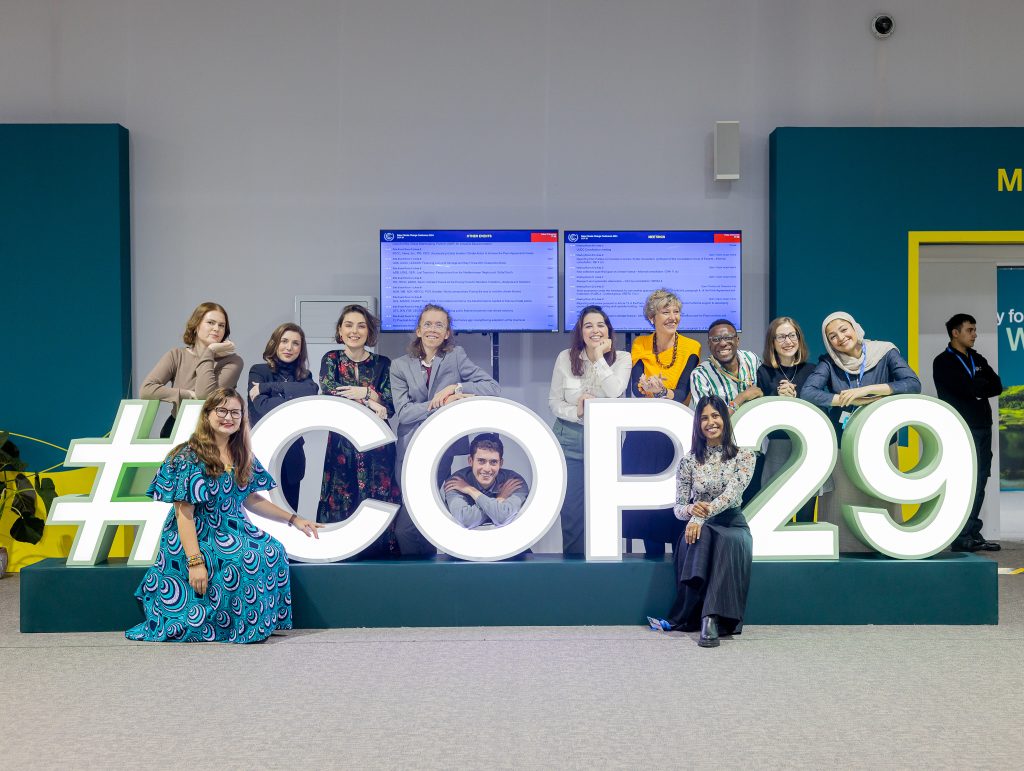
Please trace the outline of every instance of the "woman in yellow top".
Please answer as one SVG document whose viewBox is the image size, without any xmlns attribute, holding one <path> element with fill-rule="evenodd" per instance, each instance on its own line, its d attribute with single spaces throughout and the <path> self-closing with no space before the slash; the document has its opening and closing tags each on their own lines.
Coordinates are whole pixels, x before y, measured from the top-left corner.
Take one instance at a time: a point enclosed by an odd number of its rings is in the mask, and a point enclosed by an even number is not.
<svg viewBox="0 0 1024 771">
<path fill-rule="evenodd" d="M 690 375 L 700 362 L 701 347 L 699 343 L 678 333 L 682 303 L 678 296 L 666 289 L 659 289 L 652 293 L 645 302 L 644 315 L 654 328 L 653 334 L 638 336 L 631 347 L 633 364 L 629 390 L 633 398 L 668 398 L 683 404 L 690 403 Z M 623 535 L 627 538 L 642 538 L 647 556 L 656 557 L 665 555 L 665 543 L 676 543 L 681 530 L 681 523 L 674 515 L 672 507 L 656 510 L 628 510 L 623 512 Z M 674 458 L 674 445 L 666 434 L 650 431 L 628 432 L 623 446 L 622 469 L 624 474 L 657 474 L 667 469 Z"/>
</svg>

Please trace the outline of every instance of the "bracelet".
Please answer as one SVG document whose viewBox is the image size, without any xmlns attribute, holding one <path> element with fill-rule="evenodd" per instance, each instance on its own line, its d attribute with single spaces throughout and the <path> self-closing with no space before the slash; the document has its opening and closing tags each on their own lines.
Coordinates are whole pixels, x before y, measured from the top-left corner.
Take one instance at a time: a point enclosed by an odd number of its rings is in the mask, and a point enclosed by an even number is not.
<svg viewBox="0 0 1024 771">
<path fill-rule="evenodd" d="M 188 556 L 187 561 L 187 567 L 192 567 L 196 566 L 205 565 L 205 560 L 201 552 L 194 555 Z"/>
<path fill-rule="evenodd" d="M 727 405 L 734 413 L 737 409 L 737 406 L 735 402 L 735 400 L 730 400 Z"/>
<path fill-rule="evenodd" d="M 289 528 L 294 526 L 294 522 L 297 517 L 297 513 L 293 513 L 289 519 L 288 524 Z"/>
</svg>

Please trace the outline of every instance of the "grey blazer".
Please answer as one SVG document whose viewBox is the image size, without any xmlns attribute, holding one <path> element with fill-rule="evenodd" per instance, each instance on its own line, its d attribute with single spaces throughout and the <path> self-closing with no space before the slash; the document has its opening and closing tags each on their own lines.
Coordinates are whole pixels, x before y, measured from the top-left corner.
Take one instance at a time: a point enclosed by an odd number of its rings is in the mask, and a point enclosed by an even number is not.
<svg viewBox="0 0 1024 771">
<path fill-rule="evenodd" d="M 492 377 L 471 361 L 461 346 L 456 346 L 450 351 L 436 356 L 433 362 L 429 388 L 419 359 L 409 354 L 392 360 L 390 371 L 392 396 L 395 409 L 394 423 L 397 436 L 397 459 L 400 464 L 413 433 L 430 414 L 429 403 L 439 391 L 450 385 L 461 383 L 466 394 L 500 396 L 500 386 Z"/>
</svg>

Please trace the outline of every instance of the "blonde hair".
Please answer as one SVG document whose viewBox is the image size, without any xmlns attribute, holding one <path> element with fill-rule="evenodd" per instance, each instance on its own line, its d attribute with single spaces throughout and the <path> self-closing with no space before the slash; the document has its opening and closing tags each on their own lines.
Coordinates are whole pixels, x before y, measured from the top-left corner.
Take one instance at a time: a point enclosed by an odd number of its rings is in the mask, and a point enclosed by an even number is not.
<svg viewBox="0 0 1024 771">
<path fill-rule="evenodd" d="M 448 329 L 451 334 L 444 340 L 438 351 L 440 353 L 446 353 L 451 350 L 454 346 L 453 336 L 454 332 L 452 318 L 450 312 L 442 306 L 428 303 L 424 306 L 419 315 L 416 328 L 419 329 L 425 314 L 430 311 L 438 311 L 444 313 L 446 317 Z M 418 358 L 423 358 L 425 352 L 420 337 L 414 336 L 407 349 L 410 354 Z"/>
<path fill-rule="evenodd" d="M 644 315 L 647 320 L 653 324 L 653 319 L 657 312 L 668 305 L 673 304 L 677 306 L 681 309 L 682 305 L 680 298 L 674 293 L 667 289 L 661 288 L 651 293 L 646 300 L 644 306 Z"/>
</svg>

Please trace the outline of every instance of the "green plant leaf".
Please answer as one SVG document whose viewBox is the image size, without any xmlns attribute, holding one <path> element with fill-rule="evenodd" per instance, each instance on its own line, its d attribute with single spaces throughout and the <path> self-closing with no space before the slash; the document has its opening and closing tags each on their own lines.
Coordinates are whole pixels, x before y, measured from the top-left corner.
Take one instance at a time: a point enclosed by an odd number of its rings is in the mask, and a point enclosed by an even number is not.
<svg viewBox="0 0 1024 771">
<path fill-rule="evenodd" d="M 46 511 L 48 512 L 57 492 L 53 480 L 49 478 L 41 478 L 37 472 L 35 475 L 35 489 Z"/>
<path fill-rule="evenodd" d="M 24 474 L 18 473 L 15 478 L 16 490 L 11 504 L 11 508 L 20 518 L 31 518 L 35 516 L 36 502 L 36 491 L 28 479 Z"/>
<path fill-rule="evenodd" d="M 0 437 L 4 439 L 0 444 L 0 471 L 14 471 L 19 472 L 26 470 L 26 463 L 20 459 L 20 452 L 17 447 L 9 438 L 9 432 L 1 432 Z"/>
<path fill-rule="evenodd" d="M 10 534 L 14 540 L 30 544 L 36 544 L 41 540 L 45 523 L 42 519 L 33 516 L 16 519 L 11 527 Z"/>
</svg>

